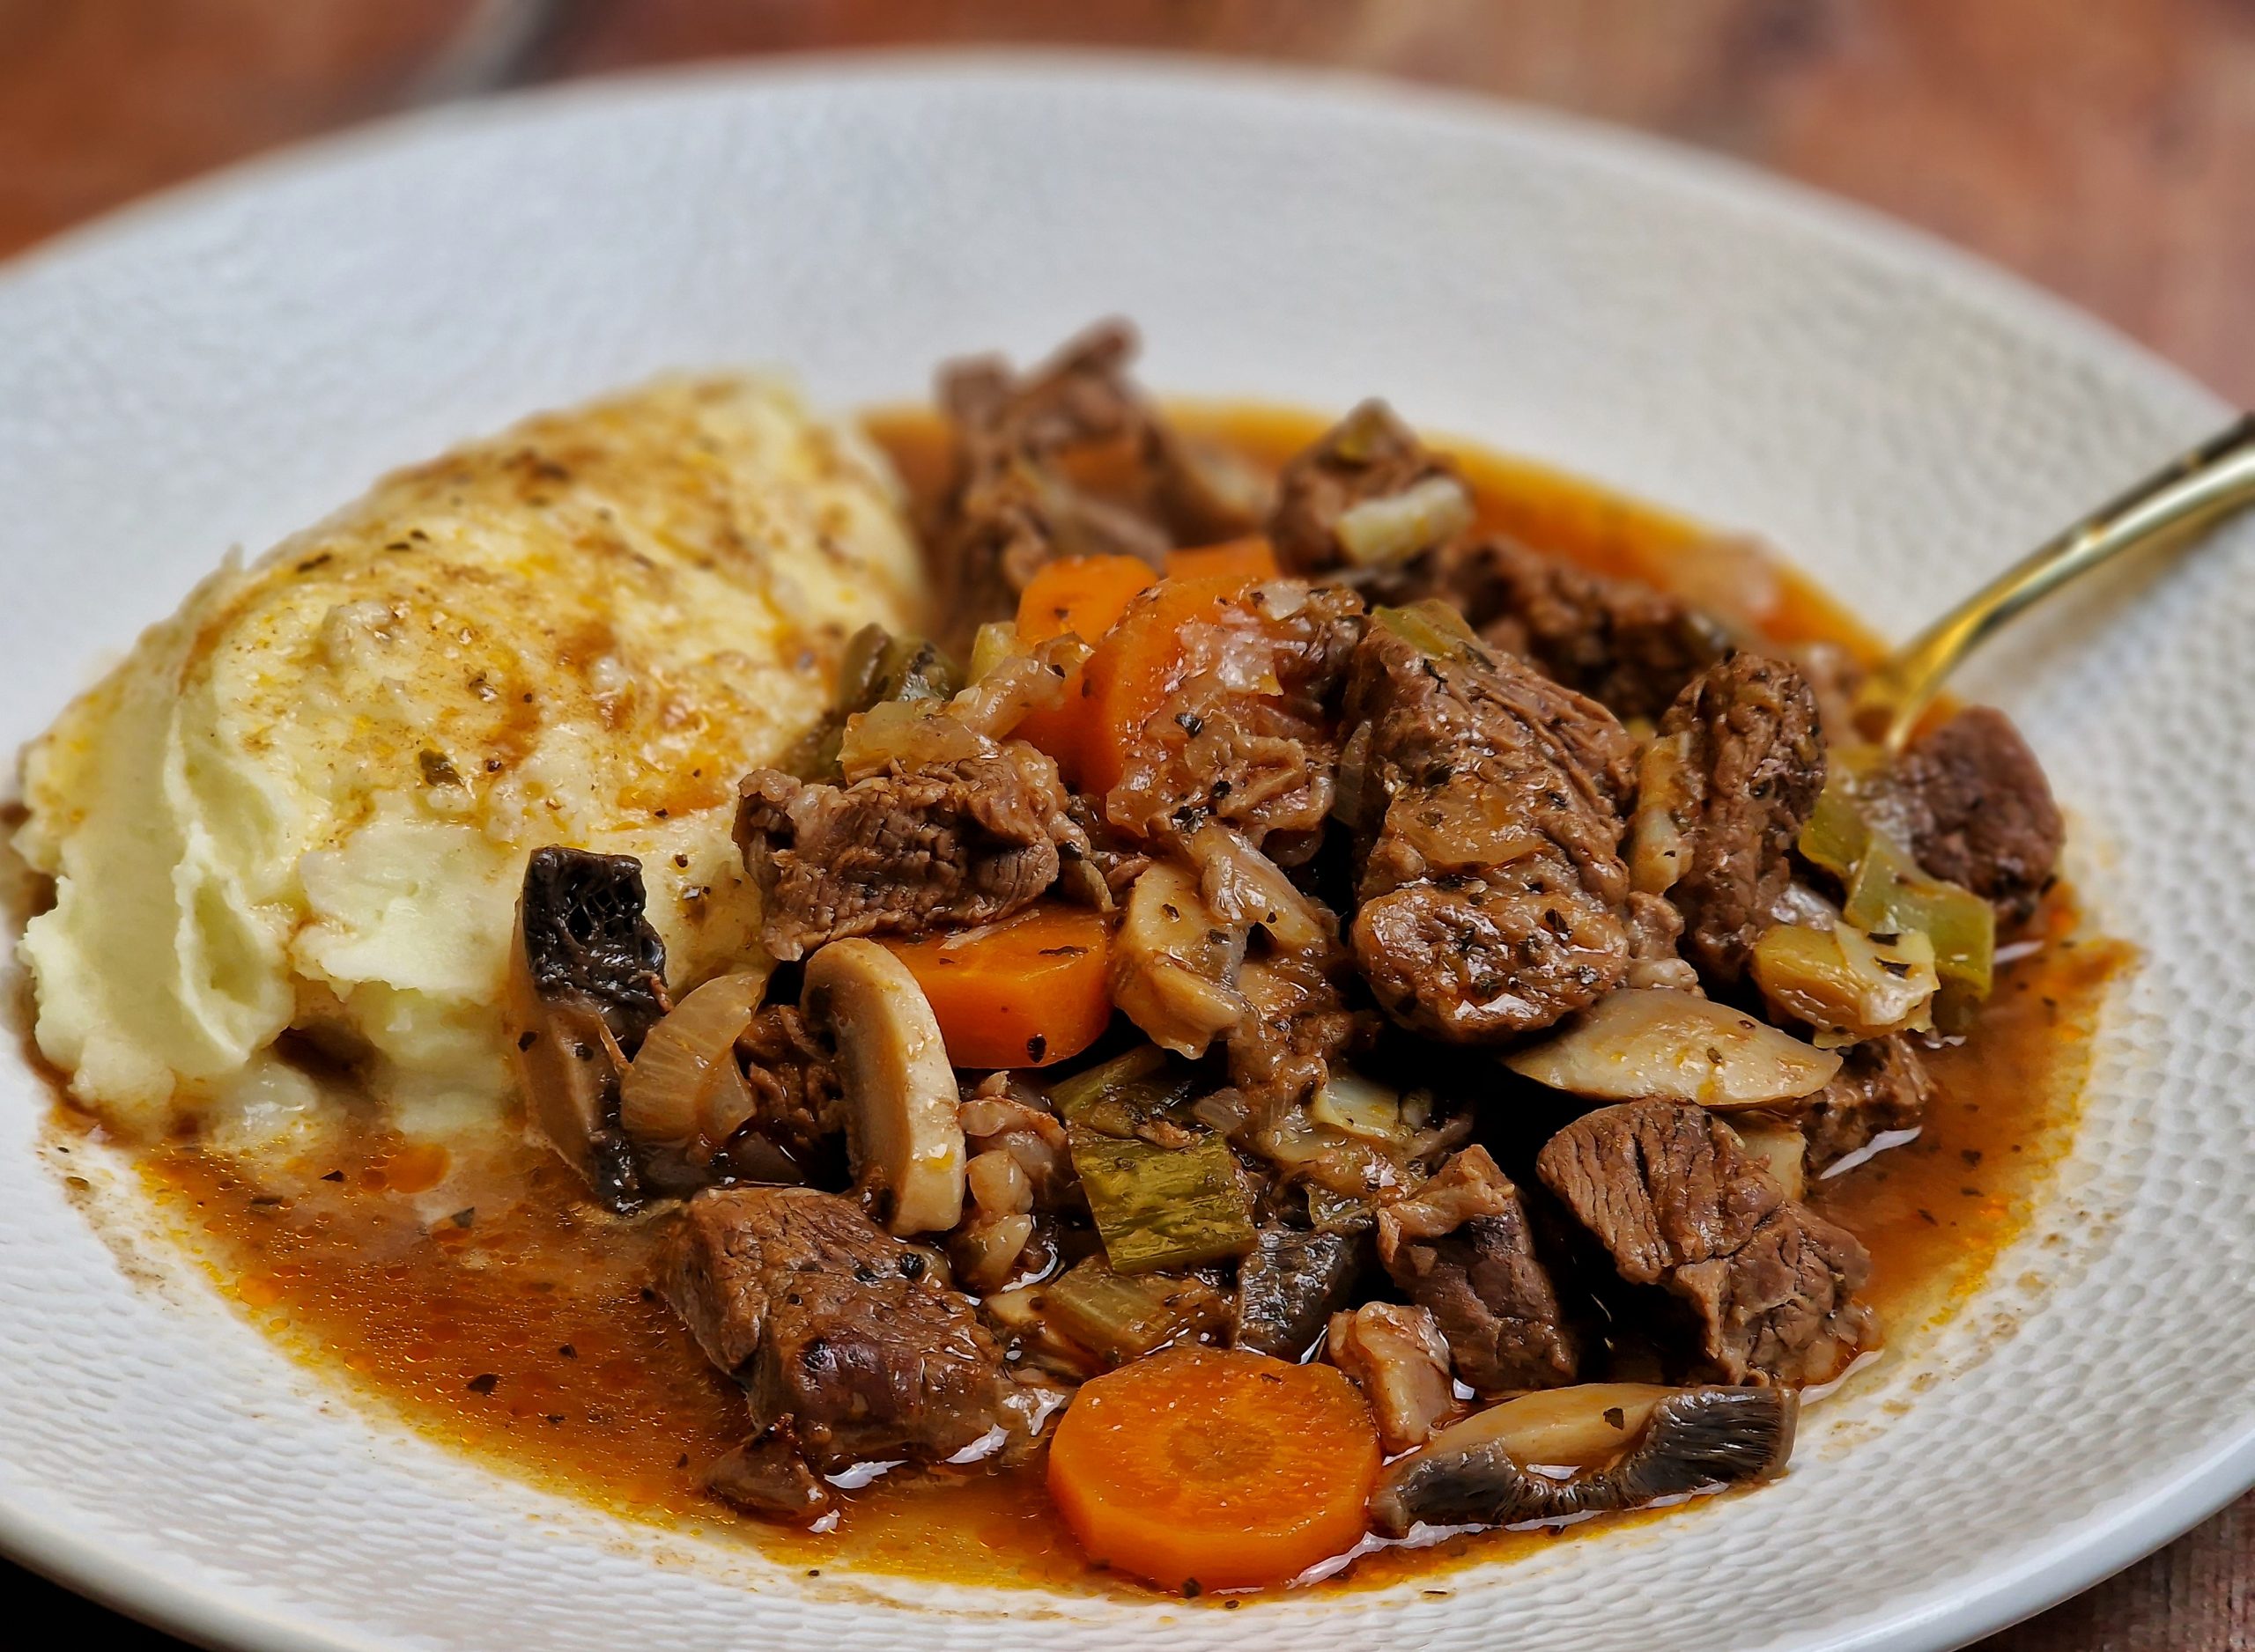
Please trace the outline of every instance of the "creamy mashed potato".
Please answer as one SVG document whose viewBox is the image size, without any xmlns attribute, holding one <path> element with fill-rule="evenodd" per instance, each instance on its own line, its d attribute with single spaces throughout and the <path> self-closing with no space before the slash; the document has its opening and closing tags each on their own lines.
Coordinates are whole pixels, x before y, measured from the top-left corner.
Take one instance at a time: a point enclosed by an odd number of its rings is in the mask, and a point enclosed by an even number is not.
<svg viewBox="0 0 2255 1652">
<path fill-rule="evenodd" d="M 31 924 L 20 947 L 38 992 L 37 1042 L 81 1098 L 125 1128 L 156 1130 L 179 1110 L 203 1113 L 224 1141 L 280 1144 L 318 1127 L 325 1103 L 270 1047 L 289 1029 L 366 1065 L 372 1089 L 410 1134 L 453 1135 L 503 1117 L 511 1080 L 499 1015 L 518 888 L 531 849 L 558 843 L 639 856 L 676 991 L 752 951 L 757 898 L 730 838 L 736 781 L 778 756 L 822 710 L 844 638 L 869 620 L 906 630 L 921 620 L 921 567 L 883 461 L 850 432 L 811 417 L 789 391 L 768 381 L 676 380 L 527 424 L 385 480 L 363 499 L 248 566 L 225 565 L 26 752 L 24 857 L 55 879 L 55 905 Z"/>
</svg>

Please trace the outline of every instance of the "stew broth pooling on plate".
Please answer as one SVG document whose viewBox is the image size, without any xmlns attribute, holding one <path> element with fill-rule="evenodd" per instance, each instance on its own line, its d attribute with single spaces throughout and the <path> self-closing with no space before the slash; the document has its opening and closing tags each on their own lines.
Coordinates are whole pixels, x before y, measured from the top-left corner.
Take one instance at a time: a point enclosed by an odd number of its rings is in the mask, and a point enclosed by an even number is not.
<svg viewBox="0 0 2255 1652">
<path fill-rule="evenodd" d="M 1998 713 L 1959 712 L 1889 766 L 1856 739 L 1846 709 L 1856 667 L 1825 615 L 1757 557 L 1701 549 L 1697 578 L 1622 579 L 1636 556 L 1693 555 L 1663 532 L 1582 535 L 1613 570 L 1546 555 L 1497 528 L 1539 505 L 1482 485 L 1373 402 L 1287 455 L 1270 421 L 1165 420 L 1125 377 L 1126 335 L 1100 329 L 1028 378 L 980 362 L 943 376 L 944 442 L 897 421 L 889 445 L 927 495 L 943 635 L 854 638 L 832 712 L 781 762 L 743 778 L 736 835 L 761 901 L 758 946 L 675 995 L 643 902 L 656 865 L 560 846 L 533 854 L 519 901 L 506 1017 L 529 1119 L 573 1174 L 504 1163 L 513 1191 L 431 1222 L 384 1203 L 438 1175 L 414 1147 L 344 1173 L 285 1213 L 182 1148 L 158 1173 L 268 1263 L 257 1295 L 323 1315 L 375 1293 L 359 1364 L 553 1429 L 615 1493 L 625 1479 L 595 1441 L 632 1442 L 649 1481 L 623 1501 L 662 1505 L 691 1482 L 763 1519 L 820 1531 L 959 1524 L 1054 1552 L 1056 1508 L 1089 1559 L 1175 1590 L 1277 1584 L 1378 1539 L 1565 1520 L 1775 1476 L 1790 1459 L 1798 1397 L 1878 1347 L 1905 1272 L 2000 1240 L 2007 1221 L 1978 1185 L 2037 1112 L 2043 1077 L 2096 979 L 2065 968 L 2066 911 L 2049 889 L 2061 826 L 2035 760 Z M 604 1420 L 574 1397 L 588 1366 L 603 1370 Z"/>
</svg>

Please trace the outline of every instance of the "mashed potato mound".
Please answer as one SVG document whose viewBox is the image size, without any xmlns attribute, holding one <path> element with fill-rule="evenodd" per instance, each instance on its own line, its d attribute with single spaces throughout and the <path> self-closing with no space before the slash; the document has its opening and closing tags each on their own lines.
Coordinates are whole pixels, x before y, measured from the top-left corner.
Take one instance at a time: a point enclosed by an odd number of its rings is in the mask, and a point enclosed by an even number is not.
<svg viewBox="0 0 2255 1652">
<path fill-rule="evenodd" d="M 730 838 L 736 781 L 780 754 L 822 711 L 844 638 L 869 620 L 907 630 L 923 617 L 920 563 L 883 461 L 850 431 L 813 419 L 787 389 L 763 380 L 676 380 L 527 424 L 385 480 L 363 499 L 245 569 L 230 561 L 26 752 L 24 857 L 55 879 L 55 905 L 31 924 L 20 947 L 38 992 L 37 1041 L 80 1098 L 126 1129 L 155 1131 L 181 1110 L 205 1114 L 218 1132 L 271 1142 L 302 1132 L 319 1106 L 313 1086 L 269 1051 L 291 1028 L 362 1064 L 397 1127 L 418 1136 L 464 1132 L 503 1117 L 511 1080 L 499 1016 L 517 893 L 529 851 L 554 843 L 639 856 L 676 991 L 756 951 L 757 899 Z"/>
</svg>

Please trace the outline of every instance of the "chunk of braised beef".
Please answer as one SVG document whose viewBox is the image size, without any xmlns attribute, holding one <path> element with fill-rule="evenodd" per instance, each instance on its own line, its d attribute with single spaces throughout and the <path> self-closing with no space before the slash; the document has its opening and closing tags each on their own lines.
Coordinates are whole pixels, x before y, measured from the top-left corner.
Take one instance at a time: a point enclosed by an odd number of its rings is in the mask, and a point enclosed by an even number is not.
<svg viewBox="0 0 2255 1652">
<path fill-rule="evenodd" d="M 1815 696 L 1798 668 L 1784 660 L 1741 652 L 1710 667 L 1683 690 L 1660 723 L 1660 738 L 1681 737 L 1684 746 L 1678 808 L 1682 840 L 1677 881 L 1668 896 L 1685 922 L 1678 949 L 1710 979 L 1727 985 L 1742 977 L 1751 951 L 1792 877 L 1792 850 L 1824 785 L 1825 753 Z"/>
<path fill-rule="evenodd" d="M 829 940 L 982 924 L 1003 918 L 1028 906 L 1058 880 L 1061 856 L 1085 857 L 1091 844 L 1068 810 L 1068 799 L 1052 759 L 1019 742 L 1009 742 L 987 754 L 867 776 L 843 786 L 808 784 L 775 770 L 757 770 L 743 780 L 735 833 L 765 900 L 762 943 L 777 959 L 795 960 Z"/>
<path fill-rule="evenodd" d="M 1358 506 L 1403 497 L 1420 485 L 1436 481 L 1459 482 L 1455 467 L 1445 458 L 1427 449 L 1411 429 L 1381 400 L 1361 402 L 1312 446 L 1286 463 L 1280 476 L 1275 507 L 1268 531 L 1282 566 L 1292 573 L 1326 573 L 1362 561 L 1340 537 L 1341 520 Z"/>
<path fill-rule="evenodd" d="M 1350 931 L 1354 955 L 1379 1004 L 1405 1025 L 1453 1042 L 1495 1042 L 1547 1026 L 1599 999 L 1623 979 L 1630 962 L 1627 874 L 1619 852 L 1624 806 L 1633 789 L 1634 741 L 1605 709 L 1461 633 L 1380 617 L 1369 625 L 1352 659 L 1344 709 L 1360 771 L 1356 793 L 1359 909 Z"/>
<path fill-rule="evenodd" d="M 1622 1277 L 1632 1284 L 1664 1287 L 1697 1316 L 1701 1356 L 1723 1381 L 1771 1380 L 1793 1384 L 1821 1383 L 1838 1375 L 1875 1336 L 1875 1318 L 1853 1294 L 1869 1278 L 1869 1257 L 1856 1237 L 1793 1200 L 1720 1120 L 1697 1106 L 1647 1101 L 1600 1108 L 1557 1132 L 1537 1156 L 1539 1176 L 1607 1250 Z"/>
<path fill-rule="evenodd" d="M 1128 554 L 1155 564 L 1172 543 L 1209 543 L 1252 532 L 1269 509 L 1269 487 L 1260 471 L 1225 449 L 1177 431 L 1128 375 L 1138 343 L 1133 328 L 1117 320 L 1099 323 L 1068 342 L 1046 363 L 1021 376 L 994 356 L 959 360 L 943 368 L 938 397 L 953 432 L 954 476 L 931 537 L 940 608 L 954 621 L 954 641 L 965 640 L 980 622 L 1008 617 L 1034 572 L 1054 557 Z"/>
<path fill-rule="evenodd" d="M 1971 705 L 1913 742 L 1896 764 L 1883 792 L 1883 807 L 1928 874 L 1963 885 L 1993 903 L 2007 919 L 2025 919 L 2052 880 L 2065 837 L 2065 825 L 2040 763 L 2008 717 L 1993 708 Z"/>
<path fill-rule="evenodd" d="M 1170 542 L 1158 524 L 1123 505 L 1083 490 L 1058 468 L 1068 450 L 1137 446 L 1142 412 L 1124 371 L 1136 347 L 1132 328 L 1114 321 L 1098 325 L 1067 343 L 1050 361 L 1019 379 L 1000 358 L 983 357 L 950 363 L 941 372 L 937 398 L 954 435 L 954 476 L 930 539 L 938 611 L 950 617 L 950 641 L 966 641 L 979 624 L 1014 616 L 1018 595 L 1041 566 L 1057 556 L 1123 553 L 1157 564 Z"/>
<path fill-rule="evenodd" d="M 1379 1256 L 1395 1283 L 1412 1302 L 1433 1313 L 1459 1378 L 1482 1393 L 1555 1386 L 1575 1379 L 1578 1353 L 1549 1274 L 1536 1255 L 1519 1193 L 1483 1147 L 1475 1146 L 1457 1153 L 1410 1198 L 1380 1208 L 1378 1217 Z"/>
<path fill-rule="evenodd" d="M 1881 1134 L 1919 1127 L 1934 1090 L 1933 1082 L 1915 1047 L 1904 1035 L 1896 1034 L 1857 1044 L 1847 1051 L 1839 1073 L 1799 1109 L 1799 1119 L 1805 1138 L 1807 1167 L 1814 1174 L 1867 1146 Z"/>
<path fill-rule="evenodd" d="M 1348 1306 L 1363 1270 L 1366 1237 L 1357 1235 L 1311 1232 L 1271 1224 L 1259 1231 L 1254 1250 L 1241 1260 L 1232 1345 L 1297 1362 L 1322 1338 L 1332 1314 Z"/>
<path fill-rule="evenodd" d="M 968 1298 L 937 1283 L 924 1255 L 880 1230 L 853 1201 L 795 1186 L 709 1189 L 687 1203 L 666 1242 L 660 1265 L 660 1287 L 713 1362 L 745 1387 L 752 1422 L 753 1459 L 765 1484 L 793 1483 L 789 1471 L 767 1448 L 786 1442 L 818 1472 L 877 1457 L 944 1458 L 985 1434 L 1002 1417 L 1006 1390 L 1000 1353 Z"/>
<path fill-rule="evenodd" d="M 844 1087 L 832 1051 L 795 1005 L 770 1004 L 762 1007 L 737 1040 L 736 1050 L 757 1105 L 753 1120 L 723 1151 L 743 1180 L 801 1181 L 819 1167 L 834 1169 L 839 1149 L 836 1135 Z"/>
<path fill-rule="evenodd" d="M 647 1032 L 668 1010 L 663 941 L 647 920 L 640 863 L 635 859 L 550 845 L 530 856 L 519 902 L 506 1017 L 532 1117 L 559 1154 L 580 1173 L 599 1201 L 615 1211 L 632 1208 L 642 1197 L 640 1172 L 619 1120 L 621 1073 Z"/>
<path fill-rule="evenodd" d="M 1485 538 L 1444 549 L 1431 558 L 1421 593 L 1450 601 L 1492 647 L 1526 658 L 1548 676 L 1598 701 L 1623 719 L 1659 718 L 1693 678 L 1727 651 L 1728 635 L 1718 623 L 1680 599 L 1633 579 L 1599 574 L 1505 539 Z"/>
</svg>

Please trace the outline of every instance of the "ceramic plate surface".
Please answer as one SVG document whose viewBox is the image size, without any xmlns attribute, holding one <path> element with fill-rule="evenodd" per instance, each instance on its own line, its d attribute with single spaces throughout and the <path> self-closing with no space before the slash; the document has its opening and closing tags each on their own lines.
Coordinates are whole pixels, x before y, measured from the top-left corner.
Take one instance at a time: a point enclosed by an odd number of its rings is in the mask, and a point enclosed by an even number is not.
<svg viewBox="0 0 2255 1652">
<path fill-rule="evenodd" d="M 1724 166 L 1559 121 L 1364 85 L 1107 60 L 919 59 L 592 85 L 386 127 L 226 176 L 97 225 L 0 273 L 0 739 L 12 750 L 235 543 L 255 550 L 356 494 L 381 470 L 549 406 L 677 365 L 786 363 L 833 405 L 919 395 L 940 357 L 998 344 L 1025 355 L 1110 311 L 1143 325 L 1146 380 L 1167 390 L 1337 406 L 1382 390 L 1416 422 L 1534 455 L 1776 542 L 1883 630 L 1899 633 L 2043 534 L 2222 421 L 2221 403 L 2099 328 L 1917 238 Z M 2146 962 L 2112 997 L 2078 1144 L 2032 1228 L 1973 1305 L 1937 1333 L 1911 1338 L 1882 1382 L 1814 1412 L 1793 1475 L 1754 1495 L 1417 1588 L 1208 1607 L 805 1580 L 766 1567 L 741 1545 L 631 1527 L 449 1456 L 278 1354 L 158 1238 L 133 1239 L 133 1200 L 97 1161 L 71 1191 L 38 1146 L 45 1093 L 13 1053 L 0 1066 L 0 1545 L 85 1588 L 197 1637 L 242 1647 L 422 1649 L 987 1646 L 995 1614 L 1045 1612 L 1054 1647 L 1571 1647 L 1578 1652 L 1947 1646 L 2084 1586 L 2194 1522 L 2255 1478 L 2254 864 L 2255 535 L 2245 526 L 2164 577 L 2121 579 L 1999 650 L 1965 685 L 2021 719 L 2074 817 L 2073 868 L 2103 927 L 2140 945 Z M 99 1237 L 72 1194 L 125 1235 Z"/>
</svg>

